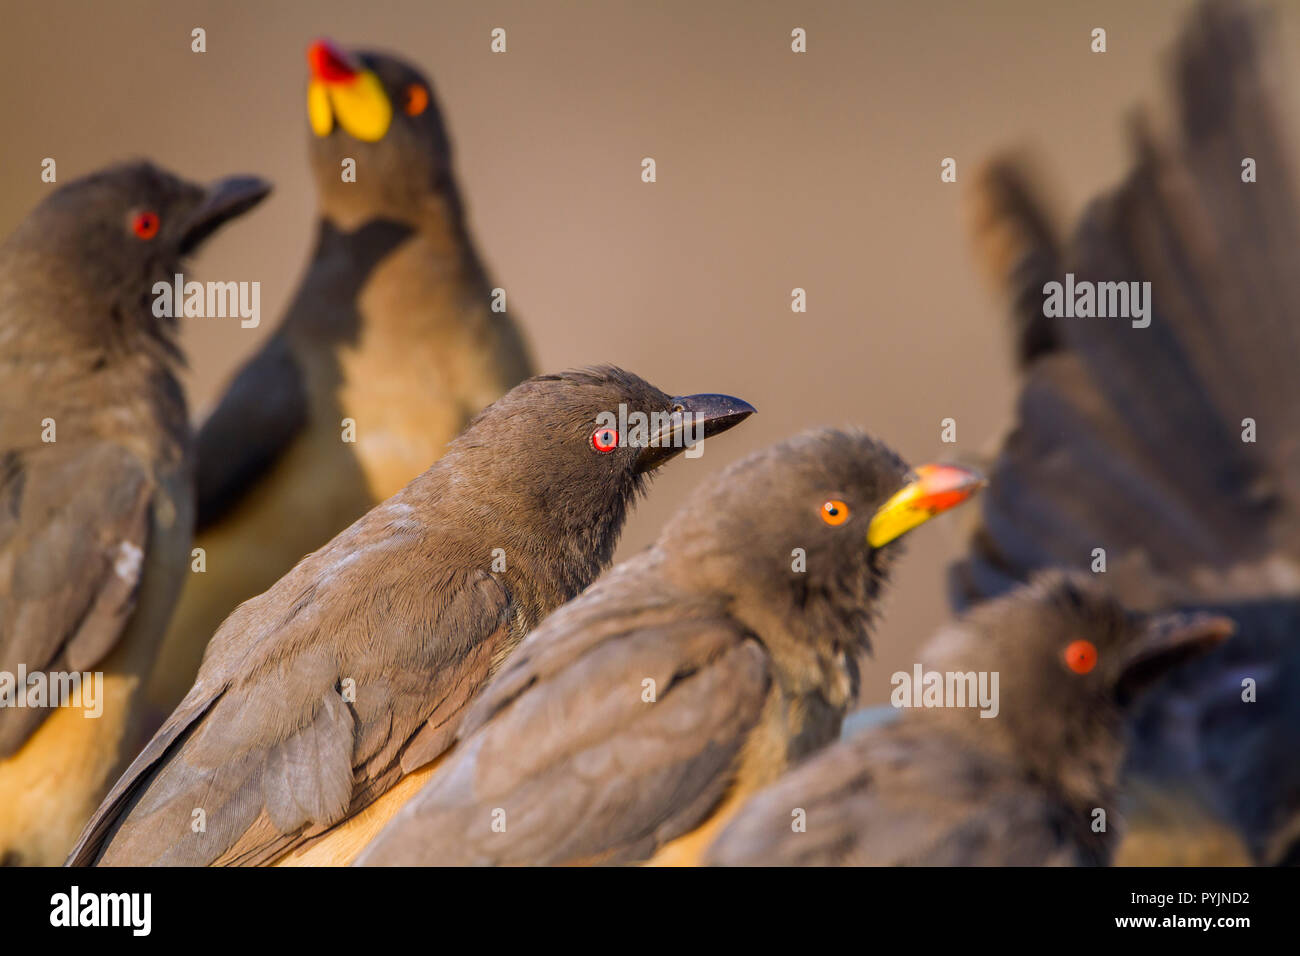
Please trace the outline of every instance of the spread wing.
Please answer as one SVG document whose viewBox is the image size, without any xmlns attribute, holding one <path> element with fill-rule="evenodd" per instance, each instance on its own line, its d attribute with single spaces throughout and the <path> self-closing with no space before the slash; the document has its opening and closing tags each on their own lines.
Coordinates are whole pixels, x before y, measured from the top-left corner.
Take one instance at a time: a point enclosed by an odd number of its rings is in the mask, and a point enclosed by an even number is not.
<svg viewBox="0 0 1300 956">
<path fill-rule="evenodd" d="M 27 450 L 13 450 L 0 457 L 0 672 L 18 675 L 20 664 L 28 672 L 85 671 L 101 660 L 117 642 L 134 608 L 149 541 L 149 516 L 156 485 L 145 464 L 123 447 L 107 442 L 55 442 Z M 0 709 L 0 758 L 14 753 L 50 711 L 45 707 L 4 707 Z"/>
<path fill-rule="evenodd" d="M 200 530 L 220 518 L 273 464 L 308 422 L 308 402 L 301 370 L 283 334 L 276 334 L 237 373 L 219 403 L 202 425 L 197 436 L 197 525 Z"/>
<path fill-rule="evenodd" d="M 1087 827 L 1062 818 L 1062 810 L 1049 804 L 1033 787 L 1023 786 L 1007 768 L 990 765 L 986 757 L 939 734 L 917 732 L 906 718 L 898 724 L 870 731 L 816 754 L 749 800 L 711 846 L 705 860 L 712 865 L 812 866 L 849 865 L 1040 865 L 1075 862 L 1075 854 L 1060 834 Z"/>
<path fill-rule="evenodd" d="M 1300 211 L 1256 23 L 1237 4 L 1209 3 L 1198 11 L 1179 48 L 1175 73 L 1180 133 L 1172 144 L 1136 125 L 1136 166 L 1117 191 L 1093 203 L 1069 247 L 1060 253 L 1043 224 L 1029 179 L 1013 165 L 998 166 L 988 179 L 986 221 L 998 222 L 999 257 L 1018 311 L 1026 373 L 1015 430 L 1002 450 L 981 505 L 983 526 L 953 576 L 954 599 L 959 606 L 1003 591 L 1041 566 L 1088 566 L 1094 548 L 1105 548 L 1109 569 L 1131 603 L 1152 605 L 1263 592 L 1300 578 L 1300 481 L 1300 377 L 1293 372 L 1300 363 Z M 1053 318 L 1045 330 L 1043 285 L 1070 272 L 1078 282 L 1150 282 L 1150 327 L 1136 328 L 1122 318 Z M 1243 182 L 1243 159 L 1255 162 L 1258 182 Z"/>
<path fill-rule="evenodd" d="M 357 860 L 363 865 L 615 862 L 649 858 L 656 848 L 699 825 L 725 794 L 733 767 L 749 732 L 757 723 L 772 682 L 765 651 L 732 620 L 708 607 L 687 608 L 667 597 L 632 588 L 625 566 L 554 615 L 529 637 L 471 710 L 459 746 L 425 788 L 403 808 Z"/>
<path fill-rule="evenodd" d="M 194 687 L 115 786 L 88 825 L 70 859 L 72 863 L 196 865 L 269 862 L 369 803 L 409 770 L 435 757 L 450 744 L 465 704 L 487 678 L 494 656 L 504 653 L 512 605 L 503 584 L 486 572 L 457 570 L 464 562 L 430 560 L 447 542 L 408 520 L 410 507 L 398 496 L 372 511 L 320 551 L 309 556 L 268 592 L 241 605 L 214 636 Z"/>
</svg>

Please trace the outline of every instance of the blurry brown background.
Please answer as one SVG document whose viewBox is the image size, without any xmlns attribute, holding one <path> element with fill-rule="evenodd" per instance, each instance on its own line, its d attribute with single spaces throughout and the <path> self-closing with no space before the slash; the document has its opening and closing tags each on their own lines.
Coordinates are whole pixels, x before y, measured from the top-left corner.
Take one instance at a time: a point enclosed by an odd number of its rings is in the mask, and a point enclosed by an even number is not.
<svg viewBox="0 0 1300 956">
<path fill-rule="evenodd" d="M 320 34 L 348 45 L 390 49 L 420 65 L 433 79 L 456 145 L 459 176 L 481 252 L 529 335 L 542 370 L 612 360 L 673 391 L 727 391 L 753 401 L 761 414 L 693 460 L 666 468 L 624 535 L 621 555 L 641 548 L 700 478 L 739 456 L 811 425 L 857 423 L 887 440 L 913 462 L 979 453 L 1008 423 L 1014 394 L 1001 307 L 975 270 L 964 231 L 963 196 L 981 160 L 1010 145 L 1035 145 L 1071 220 L 1090 195 L 1119 178 L 1127 161 L 1121 121 L 1127 109 L 1164 95 L 1164 62 L 1188 0 L 821 2 L 344 2 L 4 2 L 0 46 L 5 88 L 0 104 L 0 229 L 7 233 L 52 186 L 40 182 L 40 160 L 55 157 L 61 183 L 115 160 L 144 155 L 198 180 L 246 170 L 275 181 L 272 199 L 210 243 L 191 270 L 197 278 L 262 282 L 262 325 L 253 331 L 228 320 L 190 319 L 184 329 L 193 407 L 204 409 L 235 366 L 274 326 L 304 267 L 312 236 L 313 192 L 306 161 L 305 47 Z M 877 671 L 867 675 L 868 702 L 885 701 L 890 671 L 911 668 L 917 645 L 946 617 L 943 568 L 962 545 L 961 522 L 951 515 L 914 534 L 877 641 Z M 1300 5 L 1286 3 L 1279 22 L 1287 52 L 1300 50 Z M 938 163 L 948 155 L 958 160 L 958 184 L 941 184 Z M 508 32 L 507 54 L 489 52 L 489 31 L 499 26 Z M 957 448 L 939 442 L 940 420 L 958 421 Z M 1109 52 L 1089 52 L 1091 28 L 1107 28 Z M 790 53 L 790 30 L 807 29 L 808 53 Z M 658 183 L 640 182 L 640 160 L 657 159 Z M 807 289 L 808 314 L 790 312 L 790 291 Z M 207 53 L 190 53 L 190 30 L 207 30 Z"/>
</svg>

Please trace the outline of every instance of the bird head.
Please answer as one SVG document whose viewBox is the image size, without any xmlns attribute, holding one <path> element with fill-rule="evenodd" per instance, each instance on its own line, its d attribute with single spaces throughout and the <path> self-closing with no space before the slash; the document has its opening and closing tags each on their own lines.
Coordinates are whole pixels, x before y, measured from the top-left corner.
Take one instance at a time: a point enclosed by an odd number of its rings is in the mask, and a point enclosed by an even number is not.
<svg viewBox="0 0 1300 956">
<path fill-rule="evenodd" d="M 310 157 L 323 207 L 348 230 L 377 215 L 404 222 L 427 208 L 430 202 L 458 203 L 452 183 L 450 144 L 431 82 L 415 68 L 388 54 L 348 50 L 322 38 L 308 47 L 309 78 L 307 112 L 311 135 Z M 354 183 L 343 179 L 343 162 L 354 159 L 357 171 Z"/>
<path fill-rule="evenodd" d="M 57 287 L 78 300 L 82 307 L 62 310 L 68 322 L 82 322 L 94 342 L 102 339 L 105 310 L 119 321 L 169 339 L 175 319 L 153 316 L 153 285 L 159 281 L 171 282 L 187 257 L 221 226 L 257 205 L 270 191 L 270 184 L 253 176 L 232 176 L 205 187 L 187 181 L 144 161 L 110 167 L 62 186 L 35 209 L 10 239 L 10 249 L 20 249 L 38 263 L 34 268 L 51 274 Z"/>
<path fill-rule="evenodd" d="M 760 613 L 799 640 L 830 642 L 842 650 L 868 650 L 869 632 L 877 598 L 906 534 L 924 522 L 970 498 L 983 483 L 975 472 L 952 465 L 929 465 L 912 470 L 896 453 L 860 430 L 813 429 L 737 462 L 697 493 L 662 535 L 659 546 L 684 556 L 683 565 L 692 567 L 693 586 L 743 598 L 735 603 L 749 614 Z M 764 624 L 750 621 L 762 634 Z"/>
<path fill-rule="evenodd" d="M 1138 613 L 1127 610 L 1094 579 L 1082 573 L 1051 571 L 1038 574 L 1030 584 L 972 610 L 957 624 L 940 633 L 923 654 L 926 667 L 947 672 L 998 672 L 998 715 L 983 720 L 974 709 L 947 709 L 946 715 L 966 723 L 972 732 L 992 734 L 1039 778 L 1059 784 L 1063 791 L 1098 800 L 1098 788 L 1112 785 L 1123 757 L 1124 718 L 1141 694 L 1177 665 L 1217 645 L 1234 631 L 1231 619 L 1202 613 Z"/>
<path fill-rule="evenodd" d="M 609 365 L 538 376 L 524 381 L 478 415 L 451 445 L 444 461 L 463 462 L 459 470 L 481 484 L 474 496 L 481 506 L 515 524 L 523 537 L 576 544 L 607 561 L 629 507 L 654 470 L 686 451 L 688 442 L 724 432 L 754 413 L 754 408 L 740 399 L 718 394 L 670 395 L 633 374 Z"/>
</svg>

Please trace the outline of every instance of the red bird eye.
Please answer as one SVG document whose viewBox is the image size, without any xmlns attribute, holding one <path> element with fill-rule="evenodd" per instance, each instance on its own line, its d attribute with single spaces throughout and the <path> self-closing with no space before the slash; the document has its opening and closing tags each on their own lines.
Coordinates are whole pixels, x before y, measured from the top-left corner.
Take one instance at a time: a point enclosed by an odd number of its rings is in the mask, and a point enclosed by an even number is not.
<svg viewBox="0 0 1300 956">
<path fill-rule="evenodd" d="M 1089 673 L 1095 667 L 1098 657 L 1097 648 L 1088 640 L 1076 640 L 1068 645 L 1064 652 L 1064 658 L 1067 666 L 1074 672 L 1081 675 Z"/>
<path fill-rule="evenodd" d="M 600 427 L 595 430 L 591 437 L 591 442 L 594 449 L 601 453 L 608 453 L 613 451 L 617 448 L 619 441 L 619 435 L 615 429 L 607 427 Z"/>
<path fill-rule="evenodd" d="M 154 238 L 160 229 L 160 220 L 157 214 L 147 210 L 136 215 L 132 222 L 132 230 L 137 237 L 147 240 Z"/>
</svg>

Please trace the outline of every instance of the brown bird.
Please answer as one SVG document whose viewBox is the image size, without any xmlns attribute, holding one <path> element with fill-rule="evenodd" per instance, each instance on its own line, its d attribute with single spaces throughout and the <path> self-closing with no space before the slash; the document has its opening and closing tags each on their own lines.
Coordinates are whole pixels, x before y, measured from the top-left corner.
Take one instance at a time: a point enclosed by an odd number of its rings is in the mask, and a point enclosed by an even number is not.
<svg viewBox="0 0 1300 956">
<path fill-rule="evenodd" d="M 1237 620 L 1240 634 L 1215 651 L 1173 670 L 1134 715 L 1134 743 L 1125 777 L 1130 832 L 1117 860 L 1136 863 L 1300 862 L 1300 762 L 1293 760 L 1300 724 L 1300 537 L 1300 268 L 1300 201 L 1274 90 L 1269 25 L 1238 2 L 1199 5 L 1179 41 L 1174 62 L 1175 133 L 1157 136 L 1144 119 L 1135 124 L 1135 166 L 1118 188 L 1092 203 L 1069 244 L 1057 238 L 1039 191 L 1015 161 L 994 165 L 980 194 L 984 237 L 992 240 L 994 273 L 1015 303 L 1024 376 L 1015 429 L 1001 449 L 970 553 L 953 571 L 954 601 L 959 607 L 1001 593 L 1045 566 L 1089 568 L 1104 558 L 1107 579 L 1126 605 L 1143 610 L 1208 610 Z M 1124 318 L 1074 318 L 1044 313 L 1045 286 L 1069 275 L 1081 282 L 1111 283 L 1130 298 L 1147 284 L 1145 327 Z"/>
<path fill-rule="evenodd" d="M 0 863 L 57 865 L 131 752 L 139 685 L 151 664 L 188 562 L 193 519 L 191 437 L 177 372 L 182 363 L 175 318 L 154 313 L 153 285 L 159 281 L 170 287 L 183 262 L 215 229 L 258 203 L 270 187 L 256 178 L 232 178 L 205 189 L 143 162 L 110 168 L 61 187 L 37 207 L 0 248 Z"/>
<path fill-rule="evenodd" d="M 1124 715 L 1152 681 L 1172 666 L 1229 636 L 1233 624 L 1225 618 L 1171 616 L 1151 618 L 1129 613 L 1086 576 L 1047 573 L 1031 585 L 981 607 L 939 635 L 923 655 L 927 680 L 932 672 L 948 687 L 963 679 L 960 700 L 936 697 L 932 709 L 914 695 L 899 721 L 858 734 L 814 756 L 748 802 L 705 855 L 708 863 L 729 865 L 899 865 L 982 866 L 1099 865 L 1108 863 L 1118 838 L 1116 781 L 1123 756 Z M 977 686 L 992 692 L 977 698 Z"/>
<path fill-rule="evenodd" d="M 659 863 L 688 863 L 743 797 L 776 777 L 791 762 L 833 740 L 858 687 L 858 661 L 903 533 L 970 497 L 979 481 L 970 471 L 949 466 L 927 466 L 912 474 L 894 452 L 859 431 L 825 430 L 806 433 L 734 464 L 697 493 L 667 526 L 653 547 L 621 565 L 534 632 L 471 709 L 458 748 L 357 860 L 365 865 L 610 863 L 653 859 Z"/>
<path fill-rule="evenodd" d="M 754 411 L 749 404 L 723 395 L 671 397 L 626 371 L 605 367 L 530 378 L 480 414 L 434 466 L 299 564 L 269 591 L 241 605 L 214 635 L 194 687 L 110 793 L 85 830 L 71 863 L 139 864 L 269 863 L 364 809 L 407 774 L 433 761 L 453 743 L 465 705 L 543 616 L 581 591 L 608 564 L 628 508 L 644 487 L 648 472 L 683 450 L 682 444 L 729 429 Z M 622 435 L 606 414 L 630 423 Z"/>
<path fill-rule="evenodd" d="M 431 85 L 418 71 L 392 56 L 348 52 L 321 40 L 309 49 L 310 155 L 320 212 L 315 251 L 285 317 L 266 344 L 240 370 L 198 432 L 197 546 L 205 550 L 206 571 L 189 576 L 148 689 L 155 728 L 189 690 L 208 639 L 239 602 L 265 591 L 301 559 L 427 468 L 478 411 L 534 372 L 526 346 L 509 312 L 495 311 L 492 287 L 473 244 L 453 170 L 450 141 Z M 345 178 L 343 164 L 355 160 L 355 182 Z M 345 419 L 353 423 L 356 441 L 344 441 Z"/>
</svg>

